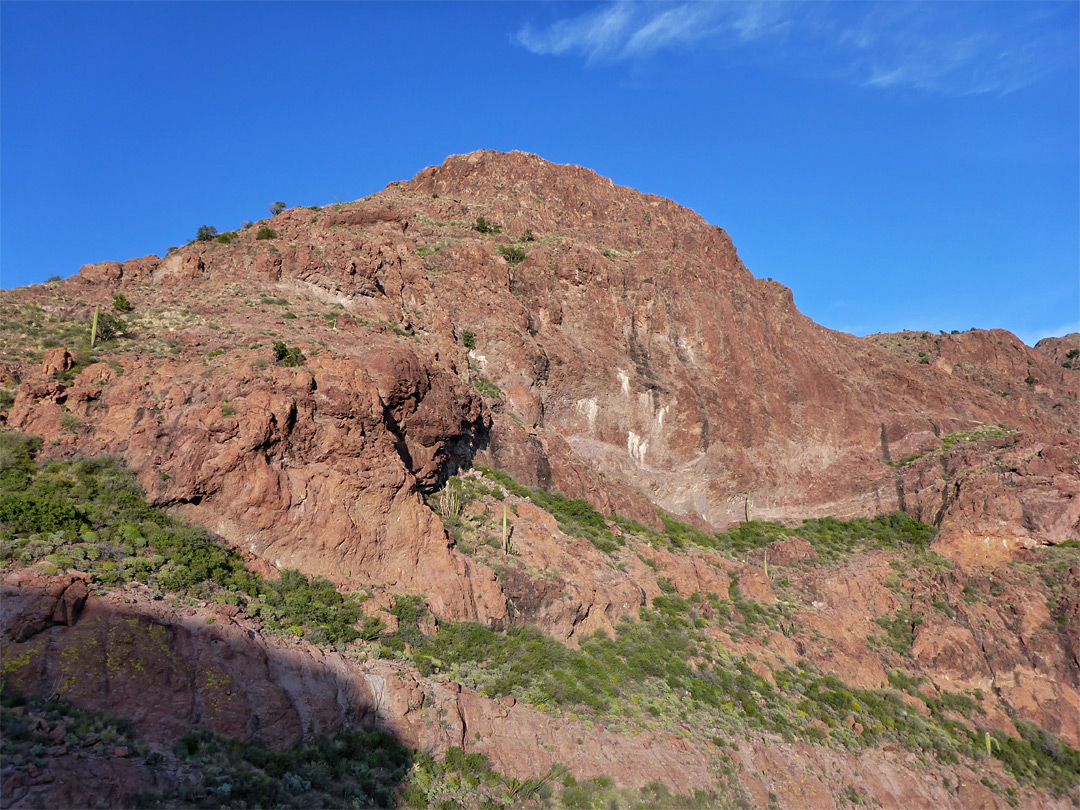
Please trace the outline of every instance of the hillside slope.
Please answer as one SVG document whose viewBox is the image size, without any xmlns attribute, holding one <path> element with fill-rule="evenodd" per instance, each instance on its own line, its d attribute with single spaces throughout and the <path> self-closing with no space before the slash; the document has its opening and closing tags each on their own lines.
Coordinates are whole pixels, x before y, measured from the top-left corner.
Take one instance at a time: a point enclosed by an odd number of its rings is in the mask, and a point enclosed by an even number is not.
<svg viewBox="0 0 1080 810">
<path fill-rule="evenodd" d="M 184 651 L 168 677 L 132 680 L 125 689 L 63 688 L 73 702 L 136 719 L 141 733 L 176 739 L 201 726 L 269 747 L 380 724 L 413 749 L 478 751 L 513 779 L 542 778 L 557 764 L 586 780 L 612 775 L 619 786 L 714 790 L 734 804 L 833 807 L 861 796 L 901 807 L 1052 802 L 1036 789 L 1075 794 L 1076 779 L 1017 771 L 1010 748 L 1038 739 L 1067 773 L 1080 735 L 1078 696 L 1080 443 L 1075 434 L 1080 374 L 1056 344 L 1030 349 L 1005 332 L 877 335 L 862 339 L 823 329 L 798 312 L 786 287 L 752 278 L 725 232 L 678 205 L 527 154 L 481 152 L 456 157 L 356 203 L 288 210 L 252 227 L 152 257 L 89 265 L 67 281 L 5 292 L 0 355 L 4 429 L 44 437 L 36 460 L 115 454 L 133 470 L 149 504 L 206 527 L 263 578 L 291 568 L 367 595 L 368 616 L 385 622 L 384 636 L 335 641 L 302 619 L 294 627 L 305 652 L 278 653 L 280 627 L 258 616 L 258 593 L 227 598 L 238 610 L 212 614 L 216 578 L 192 592 L 137 557 L 145 553 L 111 528 L 18 530 L 19 508 L 5 514 L 6 651 L 5 687 L 49 696 L 70 649 L 135 624 L 164 628 Z M 507 674 L 495 651 L 519 640 L 567 683 L 598 671 L 604 706 L 569 687 Z M 78 571 L 94 591 L 77 609 L 34 625 L 32 608 L 64 572 Z M 194 673 L 221 669 L 245 687 L 232 720 L 215 719 Z M 174 729 L 138 712 L 124 694 L 150 694 L 153 705 L 185 707 Z M 148 654 L 134 638 L 121 668 L 132 673 Z M 280 695 L 281 712 L 260 720 L 263 689 Z M 134 586 L 137 581 L 177 599 L 174 613 Z M 96 560 L 132 560 L 119 580 Z M 426 711 L 454 697 L 458 720 Z M 104 343 L 87 345 L 95 305 Z M 893 699 L 926 720 L 909 729 Z M 105 658 L 87 682 L 111 682 Z M 791 764 L 803 756 L 814 777 L 803 781 Z M 216 614 L 222 633 L 191 629 Z M 920 779 L 920 758 L 934 762 L 935 776 Z"/>
</svg>

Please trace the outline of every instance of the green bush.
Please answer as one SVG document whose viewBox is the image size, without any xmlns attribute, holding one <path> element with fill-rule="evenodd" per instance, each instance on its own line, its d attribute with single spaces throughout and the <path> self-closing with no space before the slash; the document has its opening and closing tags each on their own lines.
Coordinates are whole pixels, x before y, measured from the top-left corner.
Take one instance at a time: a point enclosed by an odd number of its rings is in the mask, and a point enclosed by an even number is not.
<svg viewBox="0 0 1080 810">
<path fill-rule="evenodd" d="M 276 362 L 280 365 L 290 367 L 297 367 L 301 366 L 306 362 L 306 358 L 298 347 L 287 347 L 285 343 L 281 341 L 275 341 L 272 348 Z"/>
<path fill-rule="evenodd" d="M 213 240 L 218 234 L 216 227 L 208 225 L 203 225 L 198 228 L 197 233 L 196 240 L 202 242 L 208 242 Z"/>
<path fill-rule="evenodd" d="M 129 325 L 124 319 L 117 315 L 103 311 L 98 313 L 96 339 L 99 341 L 106 341 L 122 337 L 132 337 Z"/>
<path fill-rule="evenodd" d="M 113 296 L 113 307 L 116 311 L 123 312 L 131 311 L 133 307 L 126 297 L 123 293 L 119 293 Z"/>
<path fill-rule="evenodd" d="M 516 482 L 506 473 L 488 468 L 481 465 L 474 465 L 477 470 L 490 479 L 500 484 L 507 492 L 530 500 L 538 506 L 553 515 L 559 522 L 560 529 L 566 534 L 588 540 L 600 550 L 610 553 L 625 543 L 622 539 L 615 536 L 607 526 L 604 516 L 598 512 L 584 499 L 570 499 L 558 493 L 551 493 L 539 488 L 526 487 Z"/>
<path fill-rule="evenodd" d="M 477 232 L 483 234 L 499 234 L 502 230 L 501 226 L 493 223 L 489 223 L 484 217 L 478 217 L 472 227 Z"/>
<path fill-rule="evenodd" d="M 515 265 L 524 261 L 527 256 L 526 252 L 520 247 L 508 245 L 497 245 L 495 250 L 511 265 Z"/>
<path fill-rule="evenodd" d="M 759 521 L 744 522 L 712 538 L 701 532 L 684 533 L 682 537 L 696 544 L 717 549 L 738 556 L 788 536 L 798 536 L 808 541 L 814 548 L 822 562 L 835 562 L 845 555 L 867 548 L 898 549 L 926 549 L 936 534 L 934 527 L 920 523 L 899 511 L 870 519 L 860 518 L 844 521 L 831 517 L 807 519 L 799 528 L 787 528 L 778 523 Z M 664 519 L 670 538 L 676 539 L 669 520 Z"/>
<path fill-rule="evenodd" d="M 281 213 L 285 210 L 286 206 L 285 202 L 281 201 L 273 202 L 269 207 L 269 211 L 272 216 L 276 216 Z"/>
<path fill-rule="evenodd" d="M 258 231 L 256 235 L 256 240 L 269 240 L 278 238 L 278 232 L 269 226 L 262 226 Z"/>
</svg>

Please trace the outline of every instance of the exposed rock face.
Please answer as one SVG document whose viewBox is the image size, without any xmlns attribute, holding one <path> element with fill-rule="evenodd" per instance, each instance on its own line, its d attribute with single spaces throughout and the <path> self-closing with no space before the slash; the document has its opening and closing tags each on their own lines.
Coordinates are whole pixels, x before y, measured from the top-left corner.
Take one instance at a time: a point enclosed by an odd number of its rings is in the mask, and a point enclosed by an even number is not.
<svg viewBox="0 0 1080 810">
<path fill-rule="evenodd" d="M 36 635 L 52 625 L 60 624 L 67 626 L 73 625 L 83 609 L 89 592 L 84 581 L 80 577 L 71 576 L 56 578 L 48 583 L 39 597 L 27 607 L 19 612 L 17 617 L 10 624 L 7 631 L 11 639 L 16 642 L 22 642 Z"/>
<path fill-rule="evenodd" d="M 1044 338 L 1036 344 L 1035 349 L 1047 355 L 1055 365 L 1073 369 L 1080 367 L 1080 363 L 1077 359 L 1080 354 L 1080 334 L 1075 332 L 1059 337 Z"/>
<path fill-rule="evenodd" d="M 934 546 L 942 555 L 967 564 L 993 564 L 1013 558 L 1017 549 L 1057 543 L 1076 538 L 1080 515 L 1080 479 L 1077 474 L 1080 453 L 1080 438 L 1064 434 L 1034 434 L 1025 433 L 956 448 L 915 461 L 900 471 L 897 480 L 898 491 L 905 499 L 905 505 L 918 519 L 941 527 Z"/>
<path fill-rule="evenodd" d="M 104 363 L 87 366 L 69 386 L 48 379 L 53 360 L 48 357 L 39 375 L 23 383 L 7 423 L 23 430 L 49 435 L 59 434 L 65 409 L 92 425 L 93 435 L 82 449 L 117 452 L 139 471 L 152 501 L 177 505 L 177 509 L 272 563 L 347 580 L 396 583 L 401 590 L 426 590 L 440 615 L 502 621 L 506 608 L 489 575 L 468 576 L 464 561 L 452 552 L 440 522 L 424 505 L 416 488 L 435 485 L 450 465 L 466 462 L 490 423 L 478 395 L 437 366 L 426 363 L 411 349 L 384 340 L 383 345 L 364 349 L 353 357 L 313 357 L 304 368 L 269 367 L 262 374 L 244 357 L 208 377 L 198 361 L 166 361 L 127 357 L 123 377 Z M 477 607 L 472 582 L 487 598 Z"/>
<path fill-rule="evenodd" d="M 751 277 L 724 232 L 668 200 L 640 194 L 577 167 L 555 166 L 530 155 L 481 152 L 449 159 L 364 201 L 328 210 L 291 209 L 273 218 L 278 240 L 257 240 L 246 230 L 233 245 L 195 242 L 164 259 L 153 257 L 84 267 L 82 296 L 107 298 L 118 283 L 134 301 L 151 300 L 200 316 L 140 324 L 147 339 L 168 342 L 172 356 L 124 355 L 121 376 L 105 364 L 89 366 L 71 383 L 56 382 L 67 353 L 56 349 L 22 385 L 6 423 L 88 450 L 118 452 L 136 469 L 155 503 L 168 504 L 270 562 L 346 580 L 425 592 L 440 615 L 506 622 L 505 595 L 492 573 L 458 556 L 417 492 L 434 486 L 476 454 L 524 481 L 586 498 L 599 508 L 658 526 L 650 501 L 709 528 L 743 519 L 748 498 L 758 518 L 869 515 L 900 508 L 943 527 L 940 549 L 957 559 L 990 561 L 1014 549 L 1078 536 L 1078 442 L 1064 433 L 1076 422 L 1080 374 L 1001 331 L 942 336 L 911 333 L 860 339 L 821 328 L 798 312 L 786 287 Z M 1000 422 L 1018 429 L 1010 449 L 981 443 L 934 454 L 946 434 Z M 252 311 L 251 284 L 311 301 L 303 319 Z M 267 327 L 310 353 L 304 368 L 265 367 Z M 481 375 L 502 390 L 495 418 L 470 385 Z M 525 260 L 510 264 L 496 248 L 527 233 L 535 240 L 521 242 Z M 479 233 L 468 225 L 481 216 L 503 228 L 501 236 Z M 83 421 L 77 436 L 64 429 L 65 409 Z M 345 309 L 330 321 L 314 310 L 327 304 Z M 898 468 L 889 464 L 930 452 L 930 457 Z M 226 357 L 204 366 L 213 350 Z"/>
<path fill-rule="evenodd" d="M 375 698 L 365 682 L 354 677 L 340 657 L 325 656 L 316 647 L 297 648 L 255 636 L 226 617 L 204 610 L 182 613 L 148 599 L 89 597 L 77 624 L 46 627 L 31 635 L 19 631 L 4 652 L 7 684 L 32 694 L 61 695 L 83 706 L 134 720 L 142 736 L 152 741 L 172 744 L 196 727 L 203 726 L 246 742 L 282 751 L 314 736 L 370 722 L 376 709 Z M 71 589 L 65 578 L 47 579 L 26 570 L 4 582 L 3 615 L 13 628 L 29 628 L 39 608 L 60 587 Z"/>
<path fill-rule="evenodd" d="M 921 498 L 908 505 L 904 483 L 886 463 L 940 446 L 940 436 L 984 424 L 1006 423 L 1025 432 L 1059 433 L 1076 422 L 1080 375 L 1001 331 L 934 337 L 914 333 L 858 339 L 819 327 L 796 311 L 789 289 L 750 276 L 725 233 L 672 202 L 617 186 L 585 169 L 554 165 L 525 154 L 480 152 L 452 158 L 370 198 L 332 212 L 292 209 L 273 218 L 280 240 L 258 242 L 246 231 L 235 245 L 194 243 L 161 261 L 153 257 L 86 267 L 83 276 L 97 285 L 146 281 L 208 292 L 240 279 L 343 304 L 358 319 L 335 323 L 335 361 L 317 360 L 303 372 L 273 371 L 268 382 L 285 393 L 251 403 L 264 417 L 243 416 L 228 451 L 196 464 L 166 488 L 153 485 L 164 501 L 193 503 L 191 513 L 247 546 L 255 499 L 283 508 L 321 487 L 311 463 L 341 456 L 325 442 L 311 457 L 291 455 L 288 475 L 236 470 L 252 486 L 227 486 L 224 497 L 202 492 L 192 476 L 221 477 L 215 468 L 259 446 L 268 469 L 277 470 L 285 432 L 327 412 L 342 424 L 360 415 L 383 431 L 382 445 L 399 444 L 389 466 L 355 492 L 381 492 L 352 515 L 354 528 L 384 510 L 411 475 L 421 486 L 436 483 L 462 437 L 524 480 L 586 497 L 599 507 L 655 521 L 633 490 L 671 511 L 718 528 L 742 518 L 745 498 L 752 495 L 755 516 L 775 519 L 829 513 L 847 517 L 901 508 L 926 513 Z M 304 535 L 327 539 L 301 552 L 294 532 L 254 543 L 256 550 L 285 563 L 356 570 L 374 561 L 334 530 L 308 522 Z M 501 388 L 507 414 L 489 435 L 479 404 L 470 393 L 459 408 L 450 393 L 460 380 L 481 373 Z M 1056 542 L 1078 526 L 1072 512 L 1028 520 L 1025 536 L 1038 543 Z M 982 533 L 981 519 L 959 508 L 938 517 L 971 537 Z M 166 402 L 185 413 L 181 429 L 209 437 L 205 419 L 165 390 Z M 512 265 L 494 248 L 523 235 L 528 228 L 537 241 L 521 242 L 526 259 Z M 261 387 L 240 362 L 229 391 L 239 397 Z M 420 334 L 423 346 L 404 348 L 386 332 L 386 324 Z M 480 215 L 503 227 L 503 236 L 481 235 L 467 226 Z M 431 537 L 432 528 L 414 515 L 408 534 Z M 129 416 L 105 444 L 115 448 L 134 420 Z M 29 402 L 9 422 L 32 428 Z M 382 332 L 373 351 L 360 351 L 374 327 Z M 460 343 L 465 329 L 476 335 L 471 350 Z M 376 560 L 388 569 L 408 567 L 404 561 Z M 253 533 L 274 519 L 266 508 Z M 925 344 L 925 364 L 908 349 Z M 446 598 L 460 614 L 461 594 Z M 128 382 L 125 401 L 139 399 Z"/>
</svg>

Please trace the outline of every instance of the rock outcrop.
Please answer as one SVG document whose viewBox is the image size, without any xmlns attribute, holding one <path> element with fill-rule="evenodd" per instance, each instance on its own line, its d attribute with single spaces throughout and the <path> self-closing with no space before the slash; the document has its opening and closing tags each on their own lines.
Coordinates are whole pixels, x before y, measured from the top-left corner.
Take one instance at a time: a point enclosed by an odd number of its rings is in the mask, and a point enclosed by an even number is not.
<svg viewBox="0 0 1080 810">
<path fill-rule="evenodd" d="M 522 153 L 458 155 L 366 200 L 328 210 L 291 209 L 273 218 L 278 240 L 258 240 L 247 230 L 233 244 L 193 243 L 165 259 L 147 258 L 84 267 L 87 292 L 151 283 L 158 297 L 194 293 L 209 304 L 203 317 L 238 330 L 233 341 L 214 340 L 205 323 L 177 334 L 186 347 L 229 345 L 228 386 L 203 382 L 244 409 L 231 432 L 210 428 L 205 394 L 184 385 L 192 365 L 147 364 L 132 372 L 150 375 L 150 385 L 124 381 L 116 388 L 131 413 L 121 420 L 108 395 L 93 408 L 110 419 L 88 425 L 104 444 L 144 468 L 147 446 L 197 449 L 206 437 L 230 448 L 204 458 L 157 459 L 159 474 L 182 469 L 164 488 L 143 468 L 144 481 L 161 501 L 190 504 L 189 513 L 266 557 L 315 570 L 354 571 L 374 564 L 379 572 L 409 582 L 407 561 L 373 558 L 361 526 L 400 508 L 405 532 L 430 544 L 438 534 L 404 493 L 433 484 L 476 449 L 528 482 L 587 497 L 600 508 L 654 521 L 645 500 L 716 529 L 742 518 L 748 496 L 758 518 L 786 519 L 826 513 L 844 517 L 903 509 L 927 516 L 921 497 L 912 500 L 889 463 L 939 447 L 945 435 L 1000 422 L 1033 436 L 1065 433 L 1076 422 L 1080 375 L 1000 330 L 944 336 L 910 333 L 861 339 L 824 329 L 798 313 L 789 289 L 751 277 L 725 232 L 667 200 L 619 187 L 585 169 L 554 165 Z M 237 350 L 255 326 L 228 288 L 239 281 L 345 308 L 334 324 L 273 320 L 282 335 L 332 346 L 302 371 L 251 371 L 251 355 Z M 326 488 L 347 492 L 350 478 L 356 498 L 350 517 L 336 512 L 261 541 L 259 535 L 280 508 L 312 495 L 327 505 Z M 370 483 L 353 467 L 322 487 L 324 459 L 340 460 L 351 419 L 365 420 L 364 453 L 389 458 Z M 1075 514 L 1050 516 L 1026 518 L 1025 537 L 1042 544 L 1077 535 Z M 465 382 L 482 376 L 499 389 L 504 417 L 492 423 Z M 33 430 L 49 391 L 28 388 L 8 424 Z M 968 536 L 986 534 L 972 511 L 945 506 L 934 518 Z M 157 399 L 152 412 L 163 427 L 134 429 L 134 405 L 149 394 Z M 243 455 L 244 465 L 221 495 L 200 491 Z M 446 595 L 447 610 L 462 616 L 468 599 L 459 593 Z M 502 234 L 480 233 L 469 226 L 480 217 L 501 226 Z M 308 420 L 322 423 L 325 414 L 339 427 L 311 435 Z M 507 260 L 498 248 L 516 240 L 522 253 Z"/>
</svg>

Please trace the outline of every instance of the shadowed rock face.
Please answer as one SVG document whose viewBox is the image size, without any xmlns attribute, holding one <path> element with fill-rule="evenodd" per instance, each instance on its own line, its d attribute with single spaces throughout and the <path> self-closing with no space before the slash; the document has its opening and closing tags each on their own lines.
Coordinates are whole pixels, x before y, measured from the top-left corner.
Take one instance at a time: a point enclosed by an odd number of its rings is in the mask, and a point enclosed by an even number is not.
<svg viewBox="0 0 1080 810">
<path fill-rule="evenodd" d="M 441 756 L 450 745 L 486 754 L 499 772 L 520 779 L 545 777 L 554 763 L 566 763 L 579 779 L 609 776 L 621 785 L 639 787 L 656 779 L 679 793 L 714 784 L 714 748 L 663 729 L 628 734 L 541 712 L 513 699 L 491 700 L 439 676 L 423 679 L 400 662 L 355 660 L 305 644 L 261 635 L 256 620 L 225 605 L 177 609 L 149 599 L 141 585 L 105 596 L 90 595 L 74 615 L 65 612 L 72 589 L 81 594 L 78 576 L 49 577 L 26 570 L 6 574 L 0 594 L 5 678 L 9 686 L 40 695 L 62 694 L 79 705 L 129 719 L 165 763 L 156 764 L 120 749 L 100 760 L 64 742 L 49 751 L 45 776 L 35 767 L 4 768 L 5 807 L 82 806 L 91 800 L 111 806 L 138 806 L 137 794 L 166 791 L 203 776 L 180 765 L 171 752 L 181 737 L 201 727 L 276 750 L 286 750 L 325 734 L 382 725 L 405 745 Z M 1010 780 L 996 761 L 979 763 L 978 772 L 963 764 L 928 778 L 925 759 L 894 747 L 865 749 L 859 753 L 753 736 L 733 748 L 740 787 L 762 806 L 775 794 L 781 807 L 835 807 L 834 796 L 851 784 L 889 808 L 957 808 L 1005 804 L 978 780 L 987 773 L 1007 785 Z M 954 688 L 980 687 L 999 692 L 1024 716 L 1042 711 L 1053 728 L 1075 743 L 1076 693 L 1047 677 L 1060 664 L 1061 648 L 1043 629 L 1045 607 L 1036 591 L 1015 580 L 1005 604 L 974 604 L 950 620 L 921 626 L 912 652 Z M 805 609 L 821 619 L 798 618 L 823 631 L 832 650 L 805 650 L 818 665 L 842 664 L 850 681 L 873 687 L 885 678 L 863 643 L 869 615 L 890 613 L 895 599 L 874 577 L 889 566 L 873 556 L 830 571 L 801 572 L 820 601 Z M 699 562 L 659 552 L 656 558 L 680 592 L 725 586 L 726 576 Z M 1068 807 L 1069 798 L 1022 793 L 1021 807 Z M 740 578 L 756 598 L 769 601 L 767 578 L 755 585 L 751 568 L 740 568 Z M 916 600 L 957 594 L 960 579 L 946 574 L 933 593 L 916 594 Z M 1014 732 L 1009 718 L 994 701 L 986 721 L 990 727 Z M 768 648 L 756 648 L 765 657 L 793 655 L 780 634 Z M 1023 645 L 1012 652 L 1002 638 L 1018 620 Z"/>
</svg>

